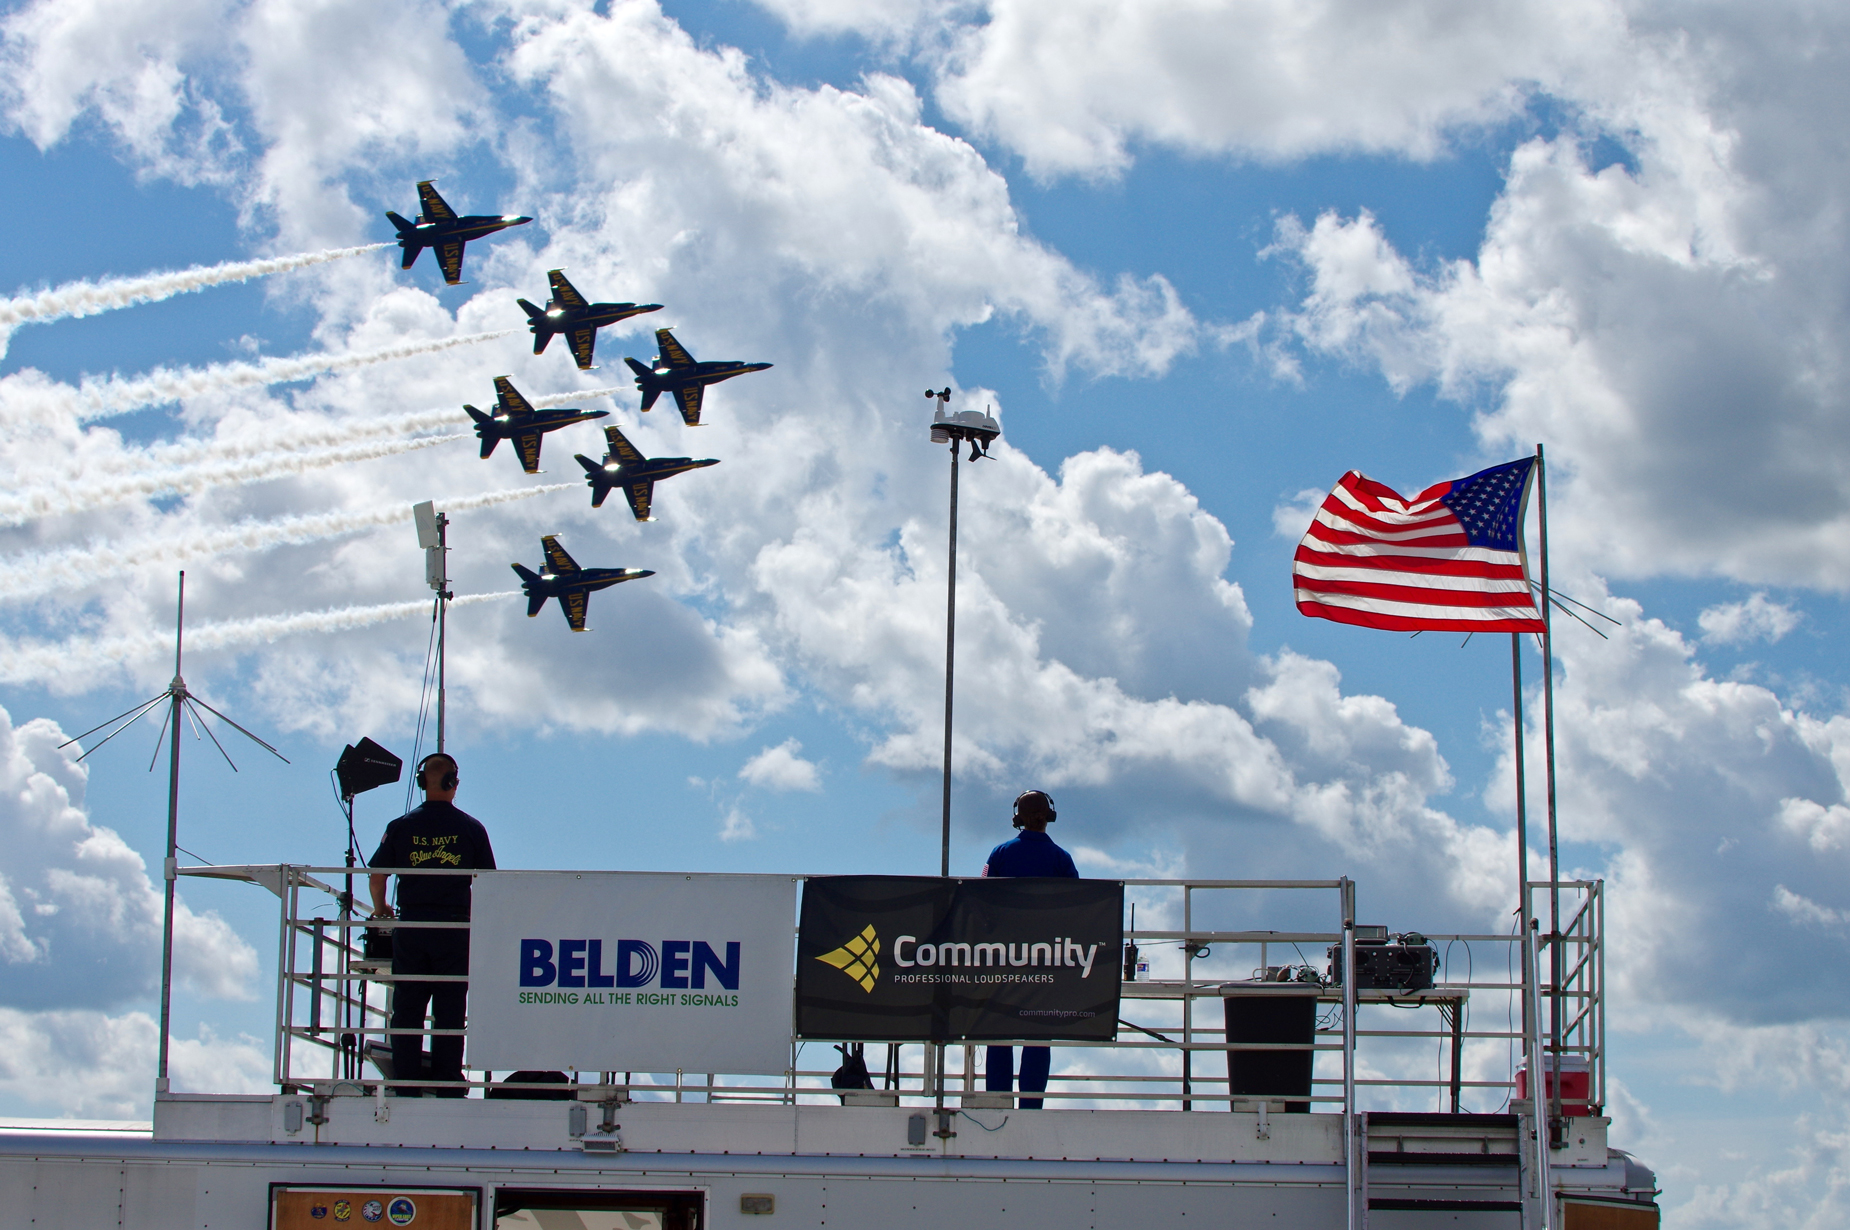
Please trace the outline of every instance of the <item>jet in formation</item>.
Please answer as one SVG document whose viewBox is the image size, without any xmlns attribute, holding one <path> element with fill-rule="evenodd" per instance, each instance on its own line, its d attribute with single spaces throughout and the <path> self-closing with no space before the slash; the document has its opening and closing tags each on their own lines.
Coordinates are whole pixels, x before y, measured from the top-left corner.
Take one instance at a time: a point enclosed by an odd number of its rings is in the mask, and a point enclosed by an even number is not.
<svg viewBox="0 0 1850 1230">
<path fill-rule="evenodd" d="M 666 328 L 655 331 L 659 353 L 652 368 L 635 359 L 626 357 L 625 361 L 636 375 L 636 385 L 642 391 L 641 411 L 649 411 L 663 392 L 672 392 L 685 424 L 698 427 L 705 386 L 743 374 L 768 369 L 771 363 L 745 363 L 737 361 L 715 361 L 697 362 Z"/>
<path fill-rule="evenodd" d="M 386 215 L 398 231 L 398 242 L 404 252 L 400 268 L 411 269 L 424 247 L 434 248 L 447 285 L 459 285 L 465 243 L 507 228 L 533 221 L 530 217 L 507 215 L 472 215 L 459 217 L 438 193 L 430 181 L 420 181 L 417 185 L 423 210 L 415 223 L 389 210 Z"/>
<path fill-rule="evenodd" d="M 645 458 L 615 425 L 604 428 L 609 450 L 601 464 L 583 455 L 575 455 L 587 474 L 587 484 L 593 492 L 592 508 L 600 508 L 611 489 L 621 486 L 636 520 L 649 522 L 653 487 L 656 481 L 692 470 L 718 464 L 718 459 L 697 460 L 685 457 Z"/>
<path fill-rule="evenodd" d="M 537 410 L 512 385 L 508 377 L 502 376 L 494 379 L 497 395 L 497 407 L 492 414 L 483 412 L 472 405 L 465 405 L 464 409 L 476 423 L 476 433 L 482 442 L 480 456 L 485 459 L 491 456 L 502 439 L 512 439 L 519 454 L 523 470 L 530 474 L 538 472 L 543 434 L 574 423 L 608 416 L 609 411 L 587 411 L 569 408 Z"/>
<path fill-rule="evenodd" d="M 537 617 L 548 598 L 556 597 L 572 632 L 586 632 L 585 623 L 589 596 L 592 592 L 627 581 L 654 575 L 653 570 L 624 568 L 581 568 L 560 544 L 556 535 L 546 535 L 540 539 L 545 560 L 544 571 L 538 574 L 518 563 L 511 565 L 522 581 L 523 591 L 528 598 L 528 618 Z"/>
<path fill-rule="evenodd" d="M 607 303 L 588 303 L 559 269 L 548 272 L 552 294 L 544 310 L 523 298 L 516 300 L 527 314 L 535 338 L 534 354 L 543 354 L 554 334 L 568 334 L 573 355 L 579 370 L 592 370 L 596 329 L 634 316 L 660 310 L 663 304 Z"/>
</svg>

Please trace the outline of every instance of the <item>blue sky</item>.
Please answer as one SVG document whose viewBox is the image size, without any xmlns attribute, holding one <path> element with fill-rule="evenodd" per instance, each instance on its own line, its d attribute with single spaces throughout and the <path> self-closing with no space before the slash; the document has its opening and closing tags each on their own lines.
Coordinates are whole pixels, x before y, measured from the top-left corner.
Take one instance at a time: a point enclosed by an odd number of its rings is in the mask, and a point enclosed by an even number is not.
<svg viewBox="0 0 1850 1230">
<path fill-rule="evenodd" d="M 1557 584 L 1622 621 L 1609 642 L 1566 624 L 1559 637 L 1564 863 L 1612 886 L 1619 1140 L 1659 1166 L 1676 1225 L 1829 1224 L 1842 1211 L 1846 869 L 1850 743 L 1840 659 L 1850 486 L 1840 479 L 1845 250 L 1825 220 L 1846 188 L 1825 126 L 1844 30 L 1785 8 L 1746 34 L 1726 4 L 1670 19 L 1644 6 L 1506 4 L 1469 16 L 1409 2 L 1358 14 L 1332 0 L 1296 23 L 1260 0 L 1191 9 L 1179 42 L 1154 6 L 891 3 L 409 5 L 385 14 L 304 0 L 144 6 L 8 6 L 0 158 L 16 241 L 0 249 L 0 286 L 16 290 L 381 241 L 430 175 L 460 210 L 533 213 L 536 223 L 470 246 L 462 288 L 388 250 L 115 311 L 12 328 L 0 370 L 12 487 L 58 493 L 68 510 L 0 527 L 0 692 L 18 795 L 0 950 L 21 976 L 0 1024 L 22 1039 L 142 1037 L 147 988 L 82 986 L 63 958 L 122 964 L 149 936 L 78 927 L 58 891 L 82 833 L 107 829 L 157 867 L 165 782 L 146 771 L 153 730 L 123 738 L 74 775 L 37 718 L 73 734 L 165 686 L 174 569 L 189 569 L 189 621 L 200 625 L 423 597 L 412 526 L 364 522 L 373 508 L 572 480 L 594 427 L 549 436 L 541 479 L 462 441 L 324 467 L 309 458 L 322 439 L 403 441 L 371 421 L 484 400 L 499 373 L 533 396 L 629 383 L 620 362 L 666 323 L 699 355 L 778 364 L 715 389 L 698 432 L 599 398 L 646 450 L 724 459 L 661 490 L 657 523 L 639 527 L 569 490 L 456 513 L 454 572 L 464 593 L 500 592 L 554 530 L 584 563 L 655 567 L 657 577 L 596 596 L 584 637 L 507 599 L 454 613 L 451 709 L 467 807 L 488 822 L 505 866 L 845 872 L 935 869 L 945 458 L 925 441 L 928 384 L 998 408 L 1005 445 L 964 475 L 956 868 L 974 872 L 1021 787 L 1047 787 L 1094 871 L 1356 875 L 1365 915 L 1428 931 L 1493 927 L 1509 907 L 1508 649 L 1504 639 L 1378 634 L 1299 617 L 1288 584 L 1303 500 L 1354 467 L 1408 492 L 1548 444 Z M 337 861 L 341 824 L 324 779 L 342 743 L 364 734 L 409 753 L 427 624 L 410 617 L 323 635 L 236 639 L 188 658 L 189 683 L 285 750 L 290 767 L 188 741 L 182 844 L 213 861 Z M 517 329 L 514 301 L 562 264 L 589 296 L 667 303 L 661 315 L 604 332 L 592 374 L 518 335 L 270 386 L 221 379 L 222 365 Z M 223 944 L 225 974 L 191 981 L 176 1028 L 201 1067 L 264 1078 L 236 1037 L 265 1031 L 267 896 L 189 887 L 202 959 Z M 137 1114 L 149 1084 L 133 1053 L 98 1075 L 74 1041 L 0 1069 L 0 1111 Z M 179 449 L 268 465 L 264 482 L 187 477 L 184 493 L 103 502 L 82 493 L 158 471 Z M 82 382 L 164 368 L 194 373 L 187 398 L 84 420 Z M 188 546 L 319 514 L 353 515 L 349 531 L 252 550 Z M 404 797 L 385 789 L 360 800 L 360 840 L 370 842 Z M 1708 962 L 1746 947 L 1760 972 L 1716 983 Z M 1762 1126 L 1728 1153 L 1703 1131 L 1718 1120 Z M 120 892 L 151 892 L 124 851 L 109 873 Z M 24 785 L 58 780 L 81 821 Z"/>
</svg>

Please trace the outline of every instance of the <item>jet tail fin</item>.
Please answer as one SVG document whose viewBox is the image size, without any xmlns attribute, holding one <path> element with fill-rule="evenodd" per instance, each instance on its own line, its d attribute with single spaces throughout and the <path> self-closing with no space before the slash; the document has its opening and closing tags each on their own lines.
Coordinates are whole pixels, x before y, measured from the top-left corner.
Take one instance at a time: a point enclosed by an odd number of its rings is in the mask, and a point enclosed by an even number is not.
<svg viewBox="0 0 1850 1230">
<path fill-rule="evenodd" d="M 660 395 L 661 389 L 655 380 L 655 372 L 634 358 L 626 357 L 625 362 L 635 374 L 637 378 L 636 382 L 643 394 L 640 409 L 645 412 L 651 409 Z"/>
<path fill-rule="evenodd" d="M 387 218 L 401 234 L 415 230 L 414 224 L 396 212 L 386 211 Z"/>
<path fill-rule="evenodd" d="M 614 485 L 607 478 L 602 465 L 583 455 L 575 455 L 575 458 L 587 472 L 588 480 L 593 492 L 592 508 L 600 508 Z"/>
<path fill-rule="evenodd" d="M 477 424 L 477 433 L 481 441 L 480 457 L 484 459 L 491 457 L 502 437 L 487 428 L 492 421 L 491 416 L 470 405 L 464 405 L 464 409 Z"/>
<path fill-rule="evenodd" d="M 534 354 L 543 354 L 555 330 L 550 327 L 546 311 L 522 297 L 516 301 L 529 318 L 530 326 L 535 335 Z"/>
<path fill-rule="evenodd" d="M 540 577 L 531 570 L 520 564 L 514 562 L 511 566 L 527 589 L 528 609 L 527 613 L 529 618 L 536 617 L 545 604 L 548 595 L 542 592 L 534 592 L 531 587 L 540 581 Z"/>
</svg>

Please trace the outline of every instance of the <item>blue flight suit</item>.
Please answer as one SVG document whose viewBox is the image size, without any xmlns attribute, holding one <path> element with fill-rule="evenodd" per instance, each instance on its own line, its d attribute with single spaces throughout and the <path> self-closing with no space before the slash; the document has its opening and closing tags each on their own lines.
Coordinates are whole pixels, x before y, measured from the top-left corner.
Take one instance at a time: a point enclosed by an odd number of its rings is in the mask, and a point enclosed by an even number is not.
<svg viewBox="0 0 1850 1230">
<path fill-rule="evenodd" d="M 993 849 L 980 874 L 985 877 L 1046 877 L 1079 878 L 1071 856 L 1044 833 L 1025 829 Z M 1051 1047 L 1023 1047 L 1019 1076 L 1019 1088 L 1022 1094 L 1043 1093 L 1047 1086 L 1051 1064 Z M 986 1053 L 985 1090 L 992 1092 L 1012 1092 L 1015 1086 L 1014 1047 L 989 1046 Z M 1021 1109 L 1039 1109 L 1043 1107 L 1043 1098 L 1022 1096 L 1018 1104 Z"/>
</svg>

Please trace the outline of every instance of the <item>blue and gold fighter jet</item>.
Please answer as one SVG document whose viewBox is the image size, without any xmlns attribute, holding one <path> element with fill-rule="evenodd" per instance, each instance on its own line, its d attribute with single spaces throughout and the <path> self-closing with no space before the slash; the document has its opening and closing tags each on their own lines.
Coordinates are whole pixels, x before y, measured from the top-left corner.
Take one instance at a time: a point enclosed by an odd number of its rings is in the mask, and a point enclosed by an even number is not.
<svg viewBox="0 0 1850 1230">
<path fill-rule="evenodd" d="M 516 300 L 527 314 L 535 338 L 534 354 L 542 354 L 555 334 L 567 333 L 576 364 L 580 370 L 592 370 L 596 329 L 634 316 L 660 310 L 664 305 L 608 302 L 588 303 L 564 275 L 562 269 L 548 272 L 552 295 L 544 310 L 523 298 Z"/>
<path fill-rule="evenodd" d="M 409 270 L 425 247 L 433 248 L 447 285 L 459 285 L 465 243 L 512 226 L 530 223 L 531 217 L 508 215 L 472 215 L 459 217 L 437 192 L 430 180 L 417 183 L 422 211 L 415 223 L 394 212 L 387 210 L 386 215 L 398 231 L 398 242 L 404 252 L 400 268 Z"/>
<path fill-rule="evenodd" d="M 569 408 L 537 410 L 512 385 L 508 377 L 502 376 L 494 379 L 497 395 L 497 406 L 493 414 L 485 413 L 470 404 L 463 407 L 476 424 L 476 433 L 482 442 L 480 457 L 485 459 L 491 456 L 502 439 L 513 439 L 525 473 L 537 474 L 543 434 L 573 423 L 609 416 L 607 411 L 587 411 Z"/>
<path fill-rule="evenodd" d="M 544 571 L 538 574 L 517 563 L 511 565 L 522 581 L 522 588 L 528 599 L 528 617 L 537 617 L 548 598 L 556 597 L 572 632 L 586 632 L 585 624 L 589 593 L 627 581 L 655 575 L 653 570 L 622 568 L 581 568 L 561 546 L 556 535 L 546 535 L 540 539 L 545 560 Z"/>
<path fill-rule="evenodd" d="M 672 392 L 683 419 L 688 426 L 698 426 L 705 386 L 743 374 L 768 369 L 773 364 L 732 361 L 697 362 L 666 328 L 655 331 L 659 353 L 653 367 L 646 367 L 638 360 L 626 357 L 625 361 L 636 375 L 636 385 L 642 392 L 641 411 L 649 411 L 662 392 Z"/>
<path fill-rule="evenodd" d="M 613 487 L 621 486 L 636 520 L 649 522 L 653 486 L 656 481 L 695 469 L 718 464 L 718 459 L 697 460 L 685 457 L 646 459 L 615 425 L 604 428 L 609 450 L 601 464 L 583 455 L 576 455 L 576 459 L 587 472 L 587 484 L 593 492 L 592 508 L 600 507 Z"/>
</svg>

